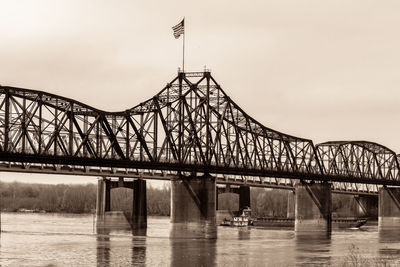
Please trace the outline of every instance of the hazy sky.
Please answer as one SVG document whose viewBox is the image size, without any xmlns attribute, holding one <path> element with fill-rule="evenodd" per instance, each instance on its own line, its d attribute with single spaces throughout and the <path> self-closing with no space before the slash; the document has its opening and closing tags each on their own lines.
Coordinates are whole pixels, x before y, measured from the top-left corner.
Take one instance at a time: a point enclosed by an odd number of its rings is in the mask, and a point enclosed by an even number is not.
<svg viewBox="0 0 400 267">
<path fill-rule="evenodd" d="M 175 40 L 171 28 L 186 16 L 186 69 L 190 71 L 202 71 L 206 65 L 223 89 L 249 114 L 266 126 L 289 134 L 312 139 L 316 143 L 333 140 L 366 140 L 380 143 L 400 153 L 399 119 L 400 87 L 400 1 L 338 1 L 284 1 L 176 1 L 36 0 L 26 1 L 0 0 L 0 84 L 38 89 L 76 99 L 95 107 L 111 111 L 125 110 L 153 96 L 175 77 L 182 60 L 182 39 Z M 35 182 L 70 181 L 64 178 L 35 177 Z M 15 179 L 23 175 L 1 173 L 0 180 Z M 88 181 L 76 177 L 73 181 Z"/>
</svg>

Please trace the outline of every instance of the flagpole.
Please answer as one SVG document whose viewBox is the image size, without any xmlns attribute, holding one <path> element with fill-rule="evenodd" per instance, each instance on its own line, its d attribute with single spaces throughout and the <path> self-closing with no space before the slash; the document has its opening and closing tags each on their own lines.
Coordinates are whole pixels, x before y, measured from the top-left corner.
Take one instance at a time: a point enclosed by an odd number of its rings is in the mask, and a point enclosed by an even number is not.
<svg viewBox="0 0 400 267">
<path fill-rule="evenodd" d="M 184 66 L 185 50 L 185 30 L 184 28 L 183 37 L 183 54 L 182 69 L 184 73 L 185 68 L 184 70 Z M 184 23 L 185 19 L 185 16 L 183 20 L 184 24 L 183 27 L 185 27 L 185 21 Z"/>
</svg>

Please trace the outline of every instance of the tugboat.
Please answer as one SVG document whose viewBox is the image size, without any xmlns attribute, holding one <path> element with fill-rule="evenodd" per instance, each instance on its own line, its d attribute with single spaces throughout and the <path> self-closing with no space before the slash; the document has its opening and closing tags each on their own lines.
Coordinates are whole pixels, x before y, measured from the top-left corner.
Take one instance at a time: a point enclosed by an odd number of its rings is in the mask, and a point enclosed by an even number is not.
<svg viewBox="0 0 400 267">
<path fill-rule="evenodd" d="M 253 222 L 250 216 L 251 216 L 251 210 L 249 207 L 245 207 L 239 214 L 238 216 L 232 216 L 234 217 L 230 220 L 226 218 L 225 217 L 220 225 L 223 226 L 231 226 L 242 227 L 246 226 L 253 225 Z"/>
</svg>

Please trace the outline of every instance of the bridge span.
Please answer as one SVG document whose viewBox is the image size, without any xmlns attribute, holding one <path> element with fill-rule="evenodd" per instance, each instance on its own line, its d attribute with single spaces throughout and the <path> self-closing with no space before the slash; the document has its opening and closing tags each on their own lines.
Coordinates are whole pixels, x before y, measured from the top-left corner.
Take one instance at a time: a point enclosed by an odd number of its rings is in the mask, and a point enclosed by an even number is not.
<svg viewBox="0 0 400 267">
<path fill-rule="evenodd" d="M 311 215 L 303 214 L 299 204 L 298 217 L 307 219 L 297 220 L 296 229 L 309 229 L 308 224 L 320 215 L 325 229 L 330 229 L 330 196 L 331 192 L 349 193 L 358 195 L 379 194 L 395 202 L 400 219 L 400 199 L 395 188 L 387 189 L 391 186 L 400 186 L 400 157 L 395 152 L 380 144 L 364 141 L 333 141 L 314 145 L 311 140 L 282 133 L 264 126 L 241 109 L 225 92 L 208 71 L 200 72 L 181 72 L 158 93 L 153 97 L 127 110 L 116 112 L 103 111 L 71 99 L 41 91 L 0 85 L 0 171 L 132 178 L 136 181 L 147 179 L 172 180 L 172 202 L 187 207 L 179 210 L 172 207 L 172 222 L 181 223 L 204 221 L 211 224 L 215 219 L 215 183 L 244 187 L 254 186 L 296 190 L 296 201 L 305 205 L 304 210 L 314 207 Z M 102 184 L 107 180 L 99 180 L 99 190 L 110 190 Z M 140 190 L 135 193 L 146 191 L 141 181 Z M 98 201 L 108 201 L 105 196 Z M 146 226 L 142 219 L 140 227 Z M 387 216 L 394 217 L 390 210 Z M 187 210 L 197 210 L 188 214 Z"/>
</svg>

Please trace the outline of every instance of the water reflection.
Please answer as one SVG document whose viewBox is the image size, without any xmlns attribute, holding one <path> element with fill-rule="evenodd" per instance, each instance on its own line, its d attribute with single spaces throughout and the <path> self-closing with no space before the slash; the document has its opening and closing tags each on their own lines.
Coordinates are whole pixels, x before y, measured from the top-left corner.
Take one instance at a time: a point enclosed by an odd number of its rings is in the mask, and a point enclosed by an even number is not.
<svg viewBox="0 0 400 267">
<path fill-rule="evenodd" d="M 149 218 L 147 233 L 115 232 L 103 231 L 94 236 L 92 232 L 93 222 L 91 215 L 67 216 L 60 214 L 34 214 L 2 213 L 2 231 L 0 253 L 0 266 L 26 266 L 28 262 L 33 262 L 38 266 L 59 266 L 62 259 L 62 266 L 139 266 L 266 266 L 341 266 L 346 262 L 351 266 L 351 258 L 354 254 L 359 259 L 369 259 L 372 267 L 378 262 L 377 266 L 398 266 L 400 261 L 400 231 L 378 232 L 378 225 L 366 226 L 364 230 L 332 231 L 332 241 L 326 234 L 319 236 L 314 234 L 300 235 L 288 230 L 276 230 L 252 227 L 247 228 L 227 227 L 218 227 L 218 239 L 170 238 L 170 218 Z M 356 255 L 348 249 L 352 247 L 356 248 Z"/>
<path fill-rule="evenodd" d="M 396 243 L 400 242 L 400 230 L 385 230 L 379 229 L 379 242 L 382 243 Z"/>
<path fill-rule="evenodd" d="M 238 240 L 250 240 L 250 229 L 247 227 L 243 228 L 239 228 L 238 233 Z"/>
<path fill-rule="evenodd" d="M 399 255 L 400 253 L 400 248 L 397 246 L 400 242 L 400 231 L 391 229 L 392 230 L 387 230 L 379 229 L 379 243 L 385 244 L 379 248 L 379 253 L 383 258 L 392 257 L 395 255 Z"/>
<path fill-rule="evenodd" d="M 122 231 L 121 230 L 117 231 L 104 228 L 97 228 L 96 242 L 97 246 L 96 254 L 97 260 L 97 266 L 106 267 L 122 264 L 122 265 L 137 266 L 144 266 L 146 262 L 146 229 L 142 230 Z M 131 262 L 129 262 L 129 258 L 125 257 L 131 253 Z"/>
<path fill-rule="evenodd" d="M 109 231 L 108 231 L 103 228 L 102 229 L 98 229 L 97 234 L 96 242 L 97 246 L 96 257 L 97 255 L 97 266 L 110 266 L 110 240 Z"/>
<path fill-rule="evenodd" d="M 132 241 L 132 266 L 144 266 L 146 262 L 146 238 L 144 237 L 134 237 Z"/>
<path fill-rule="evenodd" d="M 132 229 L 132 235 L 136 237 L 145 237 L 147 234 L 147 228 L 143 228 L 145 229 Z"/>
<path fill-rule="evenodd" d="M 170 238 L 171 256 L 171 262 L 170 266 L 216 266 L 216 239 L 182 239 Z"/>
<path fill-rule="evenodd" d="M 170 266 L 214 266 L 216 261 L 216 249 L 217 227 L 214 223 L 202 222 L 200 223 L 172 223 L 170 227 L 170 237 L 171 259 Z"/>
<path fill-rule="evenodd" d="M 330 265 L 331 259 L 330 253 L 331 247 L 331 232 L 305 232 L 297 233 L 297 231 L 295 235 L 296 253 L 296 262 L 301 264 L 318 263 Z"/>
<path fill-rule="evenodd" d="M 217 239 L 217 227 L 215 223 L 202 222 L 200 223 L 191 222 L 189 223 L 171 223 L 170 230 L 170 238 L 178 238 L 185 239 L 183 238 L 196 239 Z"/>
</svg>

